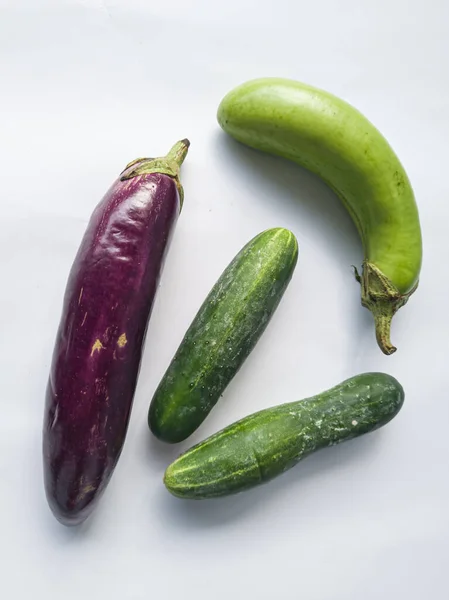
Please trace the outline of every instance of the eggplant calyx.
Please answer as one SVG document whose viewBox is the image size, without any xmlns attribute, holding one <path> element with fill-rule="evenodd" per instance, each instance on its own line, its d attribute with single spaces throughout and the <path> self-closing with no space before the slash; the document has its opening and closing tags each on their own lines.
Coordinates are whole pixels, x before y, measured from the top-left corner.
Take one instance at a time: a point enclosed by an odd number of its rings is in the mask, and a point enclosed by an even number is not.
<svg viewBox="0 0 449 600">
<path fill-rule="evenodd" d="M 120 176 L 121 181 L 129 180 L 138 176 L 154 173 L 160 173 L 171 177 L 175 180 L 180 198 L 181 209 L 182 208 L 184 197 L 184 192 L 179 177 L 180 168 L 187 154 L 190 143 L 188 139 L 184 139 L 177 142 L 171 149 L 166 156 L 155 158 L 138 158 L 129 163 L 122 172 Z"/>
<path fill-rule="evenodd" d="M 401 307 L 405 305 L 409 298 L 417 288 L 418 281 L 412 290 L 405 294 L 401 294 L 394 284 L 384 274 L 376 265 L 365 260 L 363 264 L 363 268 L 362 275 L 359 274 L 354 266 L 355 276 L 356 280 L 361 284 L 361 302 L 363 306 L 371 311 L 374 317 L 377 343 L 384 354 L 391 355 L 396 351 L 396 347 L 392 345 L 390 338 L 391 321 L 394 315 Z"/>
</svg>

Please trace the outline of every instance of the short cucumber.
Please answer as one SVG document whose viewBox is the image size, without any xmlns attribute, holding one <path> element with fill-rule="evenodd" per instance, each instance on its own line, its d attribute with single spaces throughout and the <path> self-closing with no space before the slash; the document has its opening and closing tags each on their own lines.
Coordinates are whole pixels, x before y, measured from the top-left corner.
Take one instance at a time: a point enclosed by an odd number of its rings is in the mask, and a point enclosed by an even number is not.
<svg viewBox="0 0 449 600">
<path fill-rule="evenodd" d="M 148 417 L 149 426 L 154 435 L 164 441 L 173 443 L 182 441 L 192 434 L 204 420 L 253 348 L 267 326 L 287 287 L 297 263 L 298 245 L 294 234 L 285 228 L 273 228 L 260 233 L 245 245 L 223 272 L 202 305 L 186 333 L 151 402 Z"/>
<path fill-rule="evenodd" d="M 404 391 L 399 382 L 391 376 L 383 373 L 365 373 L 353 377 L 325 392 L 310 398 L 259 411 L 229 426 L 188 450 L 174 461 L 165 471 L 164 482 L 168 490 L 177 497 L 197 499 L 210 498 L 237 493 L 268 481 L 294 466 L 297 462 L 321 448 L 334 445 L 372 431 L 388 423 L 401 409 L 404 399 Z"/>
</svg>

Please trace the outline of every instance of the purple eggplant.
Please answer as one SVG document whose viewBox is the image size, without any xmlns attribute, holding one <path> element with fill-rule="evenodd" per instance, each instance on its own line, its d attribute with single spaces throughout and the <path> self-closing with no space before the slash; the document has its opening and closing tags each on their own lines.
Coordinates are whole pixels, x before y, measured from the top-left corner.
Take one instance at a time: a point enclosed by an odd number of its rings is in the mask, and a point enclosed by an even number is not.
<svg viewBox="0 0 449 600">
<path fill-rule="evenodd" d="M 120 456 L 125 439 L 139 371 L 144 340 L 159 279 L 175 225 L 182 206 L 183 192 L 179 179 L 179 170 L 188 150 L 189 140 L 182 140 L 175 145 L 165 158 L 137 159 L 128 165 L 97 206 L 91 218 L 69 275 L 47 388 L 43 435 L 44 482 L 48 502 L 55 517 L 64 525 L 75 525 L 84 521 L 96 506 L 110 479 Z"/>
</svg>

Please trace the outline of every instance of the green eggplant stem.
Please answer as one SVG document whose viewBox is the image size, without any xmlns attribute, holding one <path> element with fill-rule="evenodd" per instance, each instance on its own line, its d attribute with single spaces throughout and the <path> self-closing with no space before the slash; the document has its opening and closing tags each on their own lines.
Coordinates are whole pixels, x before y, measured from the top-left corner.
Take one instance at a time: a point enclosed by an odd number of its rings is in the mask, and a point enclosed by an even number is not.
<svg viewBox="0 0 449 600">
<path fill-rule="evenodd" d="M 378 267 L 368 261 L 364 261 L 362 274 L 361 277 L 354 266 L 355 278 L 361 285 L 361 302 L 363 306 L 371 311 L 374 318 L 377 343 L 384 354 L 391 355 L 396 351 L 396 347 L 391 343 L 390 334 L 392 318 L 397 311 L 405 304 L 416 289 L 418 284 L 416 284 L 412 290 L 406 294 L 401 294 L 396 287 L 382 272 Z"/>
<path fill-rule="evenodd" d="M 375 330 L 377 342 L 382 351 L 387 355 L 391 355 L 395 352 L 397 348 L 392 345 L 390 337 L 391 323 L 392 319 L 392 315 L 384 314 L 380 314 L 378 315 L 374 315 L 375 325 Z"/>
</svg>

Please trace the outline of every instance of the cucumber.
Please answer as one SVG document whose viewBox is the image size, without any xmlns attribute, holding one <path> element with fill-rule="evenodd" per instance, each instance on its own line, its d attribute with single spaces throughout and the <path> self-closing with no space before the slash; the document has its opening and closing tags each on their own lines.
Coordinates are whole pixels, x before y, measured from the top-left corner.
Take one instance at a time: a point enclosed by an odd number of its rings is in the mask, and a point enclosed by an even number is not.
<svg viewBox="0 0 449 600">
<path fill-rule="evenodd" d="M 404 390 L 395 378 L 383 373 L 364 373 L 346 380 L 333 388 L 311 398 L 285 404 L 259 411 L 229 426 L 188 450 L 169 465 L 165 472 L 164 483 L 169 492 L 180 498 L 200 499 L 224 496 L 237 493 L 269 481 L 292 467 L 300 460 L 322 448 L 334 445 L 372 431 L 388 423 L 401 409 L 404 399 Z"/>
<path fill-rule="evenodd" d="M 153 434 L 161 440 L 171 443 L 180 442 L 192 434 L 205 419 L 243 363 L 267 326 L 287 287 L 297 263 L 298 245 L 294 234 L 285 228 L 273 228 L 260 233 L 244 246 L 224 271 L 212 289 L 193 320 L 154 395 L 149 408 L 148 423 Z"/>
</svg>

